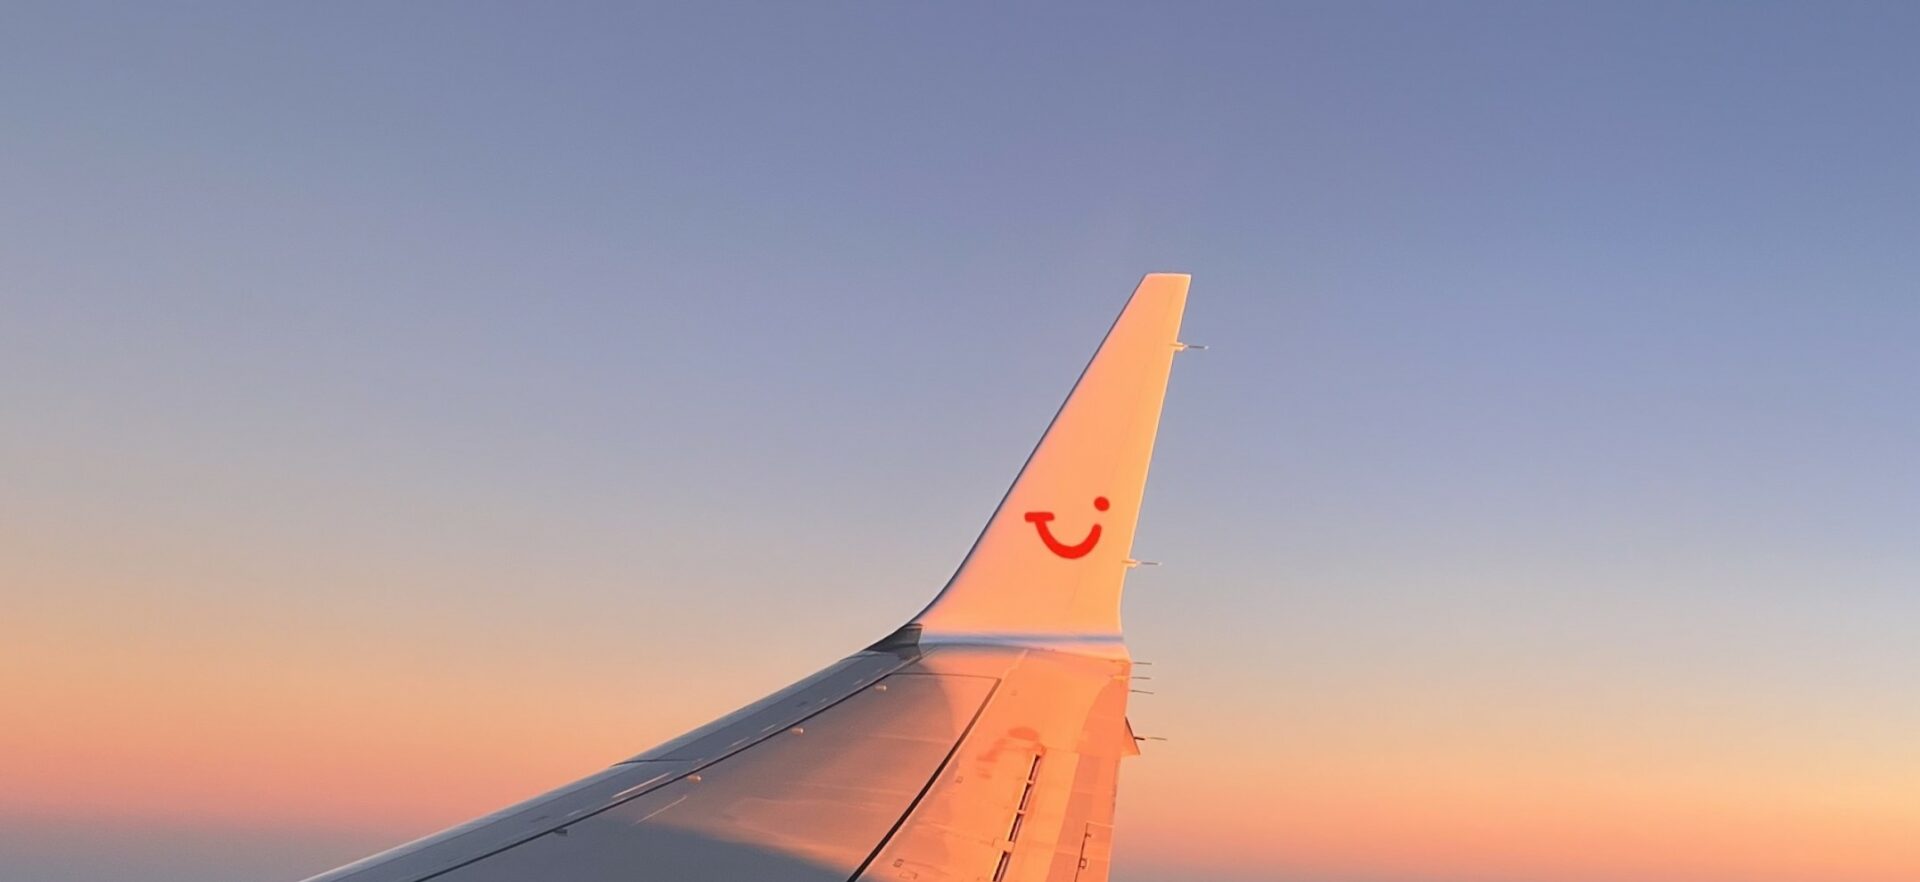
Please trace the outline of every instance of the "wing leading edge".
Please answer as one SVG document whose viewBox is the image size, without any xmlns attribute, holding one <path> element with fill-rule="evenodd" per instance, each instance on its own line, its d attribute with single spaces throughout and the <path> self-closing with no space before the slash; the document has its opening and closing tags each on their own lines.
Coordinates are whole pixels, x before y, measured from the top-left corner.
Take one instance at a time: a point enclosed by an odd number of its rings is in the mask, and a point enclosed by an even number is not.
<svg viewBox="0 0 1920 882">
<path fill-rule="evenodd" d="M 1107 878 L 1119 760 L 1138 751 L 1125 717 L 1132 665 L 1120 640 L 1119 597 L 1188 283 L 1185 275 L 1158 274 L 1145 277 L 962 565 L 933 603 L 898 633 L 754 705 L 583 780 L 483 818 L 312 878 L 307 882 L 609 882 L 648 879 L 676 882 L 915 880 L 926 882 L 1101 882 Z"/>
</svg>

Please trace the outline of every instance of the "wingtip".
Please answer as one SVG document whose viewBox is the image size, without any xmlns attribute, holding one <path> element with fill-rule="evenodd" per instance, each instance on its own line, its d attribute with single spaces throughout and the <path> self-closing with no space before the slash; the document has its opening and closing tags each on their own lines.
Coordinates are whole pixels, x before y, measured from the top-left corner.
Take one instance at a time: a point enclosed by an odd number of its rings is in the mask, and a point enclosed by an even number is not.
<svg viewBox="0 0 1920 882">
<path fill-rule="evenodd" d="M 1049 645 L 1120 645 L 1120 596 L 1149 464 L 1190 277 L 1183 273 L 1149 273 L 1142 280 L 958 570 L 934 601 L 914 619 L 924 637 L 936 639 L 1009 639 Z M 1054 538 L 1050 524 L 1057 513 L 1074 532 L 1064 541 Z"/>
<path fill-rule="evenodd" d="M 1183 272 L 1156 272 L 1146 274 L 1136 288 L 1136 300 L 1152 300 L 1171 301 L 1176 304 L 1183 305 L 1190 287 L 1191 275 Z"/>
</svg>

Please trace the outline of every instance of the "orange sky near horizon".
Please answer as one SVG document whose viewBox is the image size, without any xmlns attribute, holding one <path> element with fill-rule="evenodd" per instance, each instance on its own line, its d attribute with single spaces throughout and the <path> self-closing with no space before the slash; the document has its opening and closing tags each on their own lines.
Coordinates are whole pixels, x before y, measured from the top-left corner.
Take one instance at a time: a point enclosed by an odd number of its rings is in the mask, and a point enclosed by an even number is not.
<svg viewBox="0 0 1920 882">
<path fill-rule="evenodd" d="M 1410 688 L 1356 683 L 1349 694 L 1309 689 L 1290 692 L 1285 715 L 1240 695 L 1186 683 L 1153 716 L 1209 718 L 1208 705 L 1239 704 L 1238 726 L 1154 743 L 1123 771 L 1121 842 L 1139 867 L 1200 867 L 1226 878 L 1264 878 L 1282 870 L 1302 879 L 1656 879 L 1668 882 L 1893 882 L 1912 879 L 1920 865 L 1920 764 L 1903 744 L 1878 744 L 1837 723 L 1784 733 L 1734 702 L 1708 710 L 1677 700 L 1572 693 L 1520 700 L 1509 690 L 1425 696 Z M 219 829 L 341 830 L 402 840 L 475 816 L 592 771 L 759 695 L 769 669 L 682 676 L 665 666 L 646 678 L 542 650 L 504 658 L 471 646 L 419 647 L 370 629 L 350 656 L 331 649 L 354 639 L 341 630 L 273 649 L 244 641 L 184 642 L 124 622 L 110 630 L 42 619 L 37 630 L 0 638 L 0 688 L 16 711 L 0 733 L 0 816 L 140 819 Z"/>
</svg>

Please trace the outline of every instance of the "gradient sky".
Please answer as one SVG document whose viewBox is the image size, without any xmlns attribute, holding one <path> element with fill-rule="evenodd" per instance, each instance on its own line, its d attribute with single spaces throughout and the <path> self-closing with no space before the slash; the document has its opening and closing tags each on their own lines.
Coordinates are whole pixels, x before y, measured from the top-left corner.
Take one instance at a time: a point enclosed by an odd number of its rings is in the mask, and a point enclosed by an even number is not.
<svg viewBox="0 0 1920 882">
<path fill-rule="evenodd" d="M 1136 728 L 1170 739 L 1124 770 L 1117 882 L 1909 882 L 1920 874 L 1920 20 L 1912 4 L 923 4 L 601 5 L 389 4 L 54 4 L 0 9 L 0 878 L 8 882 L 290 881 L 572 779 L 757 697 L 891 630 L 944 582 L 1139 274 L 1192 271 L 1187 338 L 1213 347 L 1177 364 L 1135 556 L 1167 562 L 1132 579 L 1129 634 L 1159 693 L 1135 701 Z"/>
</svg>

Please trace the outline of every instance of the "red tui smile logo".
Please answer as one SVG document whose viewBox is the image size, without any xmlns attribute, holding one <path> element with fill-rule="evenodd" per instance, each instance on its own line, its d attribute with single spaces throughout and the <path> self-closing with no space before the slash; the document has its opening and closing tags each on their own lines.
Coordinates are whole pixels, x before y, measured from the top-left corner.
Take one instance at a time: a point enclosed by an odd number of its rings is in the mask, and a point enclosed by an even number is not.
<svg viewBox="0 0 1920 882">
<path fill-rule="evenodd" d="M 1052 535 L 1049 524 L 1056 516 L 1050 511 L 1033 511 L 1025 513 L 1024 517 L 1027 522 L 1034 524 L 1041 540 L 1050 551 L 1063 558 L 1076 559 L 1084 556 L 1090 552 L 1098 542 L 1101 535 L 1101 527 L 1098 523 L 1093 525 L 1084 539 L 1075 544 L 1069 545 L 1062 543 Z M 1093 499 L 1093 506 L 1097 511 L 1106 511 L 1110 507 L 1107 497 L 1101 496 Z"/>
</svg>

